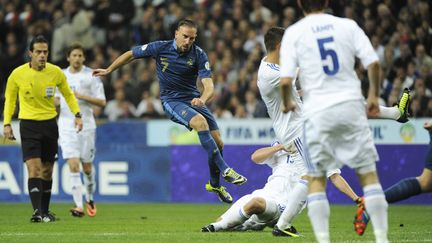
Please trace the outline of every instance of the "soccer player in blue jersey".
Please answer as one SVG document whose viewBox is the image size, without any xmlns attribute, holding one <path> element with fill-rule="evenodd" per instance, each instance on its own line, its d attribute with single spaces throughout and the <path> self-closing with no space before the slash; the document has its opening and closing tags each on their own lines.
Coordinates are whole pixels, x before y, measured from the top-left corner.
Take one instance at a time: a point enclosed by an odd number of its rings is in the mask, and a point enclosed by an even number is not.
<svg viewBox="0 0 432 243">
<path fill-rule="evenodd" d="M 208 154 L 208 162 L 210 170 L 210 180 L 205 186 L 207 191 L 216 193 L 221 201 L 228 203 L 232 203 L 232 197 L 220 183 L 219 179 L 221 171 L 225 180 L 236 185 L 240 185 L 248 181 L 245 177 L 239 174 L 229 167 L 222 157 L 223 143 L 217 124 L 212 114 L 205 104 L 212 97 L 214 88 L 211 73 L 210 65 L 206 53 L 194 43 L 197 35 L 197 25 L 191 20 L 185 19 L 178 22 L 174 40 L 149 42 L 151 43 L 135 47 L 119 56 L 107 69 L 95 69 L 92 75 L 99 76 L 104 76 L 109 74 L 123 65 L 135 59 L 149 57 L 156 59 L 157 73 L 160 83 L 160 95 L 163 107 L 166 113 L 172 121 L 183 125 L 190 130 L 195 129 L 198 133 L 201 144 Z M 199 92 L 196 84 L 198 77 L 204 87 L 202 93 Z"/>
</svg>

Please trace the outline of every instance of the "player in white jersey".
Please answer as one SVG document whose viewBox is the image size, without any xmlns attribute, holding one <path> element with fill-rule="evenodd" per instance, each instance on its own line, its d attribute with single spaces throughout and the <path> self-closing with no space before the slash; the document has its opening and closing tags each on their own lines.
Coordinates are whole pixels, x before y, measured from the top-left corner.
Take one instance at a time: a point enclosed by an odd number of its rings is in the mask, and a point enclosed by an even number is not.
<svg viewBox="0 0 432 243">
<path fill-rule="evenodd" d="M 70 65 L 64 71 L 69 85 L 74 92 L 79 104 L 81 110 L 84 127 L 82 132 L 78 133 L 74 130 L 67 127 L 73 123 L 74 116 L 67 108 L 64 98 L 59 93 L 60 105 L 60 113 L 58 121 L 59 125 L 59 143 L 61 147 L 63 158 L 66 159 L 69 165 L 73 199 L 75 204 L 74 208 L 70 209 L 72 216 L 80 217 L 84 216 L 82 194 L 82 183 L 80 173 L 80 165 L 82 162 L 84 184 L 86 191 L 85 197 L 86 199 L 86 210 L 88 215 L 92 217 L 96 215 L 97 210 L 94 201 L 93 195 L 95 188 L 95 172 L 92 165 L 95 155 L 95 146 L 96 124 L 93 113 L 92 105 L 103 107 L 106 103 L 103 85 L 100 79 L 92 76 L 92 70 L 84 65 L 85 58 L 83 47 L 79 44 L 73 44 L 69 49 L 67 53 L 67 59 Z"/>
<path fill-rule="evenodd" d="M 272 168 L 272 174 L 268 177 L 267 182 L 264 187 L 242 197 L 238 200 L 223 214 L 217 220 L 217 221 L 206 226 L 201 229 L 202 232 L 213 232 L 231 230 L 245 231 L 246 230 L 263 230 L 266 226 L 272 227 L 276 224 L 282 212 L 289 201 L 296 200 L 290 193 L 299 182 L 301 177 L 306 174 L 306 168 L 302 161 L 292 159 L 284 146 L 278 142 L 274 142 L 271 146 L 258 149 L 251 155 L 251 160 L 257 164 L 265 164 Z M 293 226 L 289 226 L 292 236 L 298 236 L 297 231 Z M 329 171 L 328 176 L 340 173 L 339 169 L 333 171 Z M 299 212 L 302 210 L 305 204 L 303 202 Z"/>
<path fill-rule="evenodd" d="M 202 232 L 211 232 L 231 230 L 241 231 L 250 230 L 263 230 L 266 226 L 271 227 L 275 225 L 289 201 L 298 201 L 291 193 L 298 183 L 302 183 L 301 177 L 307 174 L 307 170 L 302 160 L 294 160 L 284 145 L 278 142 L 274 142 L 271 146 L 258 149 L 252 154 L 251 159 L 254 163 L 262 165 L 267 165 L 272 169 L 272 173 L 268 178 L 267 182 L 264 187 L 242 197 L 238 200 L 223 214 L 219 217 L 217 221 L 202 228 Z M 335 186 L 340 189 L 346 186 L 352 192 L 346 194 L 353 198 L 359 198 L 346 183 L 331 179 Z M 331 178 L 335 175 L 340 176 L 340 170 L 336 169 L 327 173 L 327 177 Z M 290 224 L 290 236 L 298 236 L 297 230 Z M 298 214 L 304 208 L 305 204 L 301 203 Z"/>
<path fill-rule="evenodd" d="M 242 197 L 233 204 L 225 213 L 221 215 L 217 221 L 202 228 L 202 232 L 211 232 L 228 230 L 232 230 L 246 222 L 251 216 L 255 215 L 257 223 L 265 227 L 267 225 L 274 225 L 279 217 L 288 199 L 289 193 L 302 175 L 306 174 L 306 168 L 293 160 L 291 160 L 283 145 L 276 142 L 272 146 L 259 149 L 254 152 L 251 157 L 252 161 L 258 164 L 265 164 L 272 168 L 272 173 L 268 178 L 267 182 L 263 188 L 255 191 Z"/>
<path fill-rule="evenodd" d="M 267 56 L 262 59 L 258 73 L 258 85 L 262 98 L 266 105 L 270 116 L 273 121 L 273 125 L 275 133 L 279 140 L 283 142 L 291 153 L 292 158 L 298 161 L 298 164 L 304 165 L 301 139 L 299 138 L 303 132 L 302 123 L 302 102 L 295 87 L 292 90 L 292 94 L 295 100 L 296 108 L 293 112 L 288 113 L 284 113 L 279 109 L 282 105 L 282 97 L 280 93 L 279 81 L 280 79 L 279 55 L 281 40 L 284 33 L 284 29 L 279 27 L 271 27 L 265 36 L 265 41 L 267 52 Z M 305 200 L 307 187 L 300 184 L 296 195 L 293 195 L 289 198 L 297 198 L 298 202 L 292 204 L 288 204 L 277 225 L 272 233 L 277 236 L 290 236 L 291 220 L 299 213 L 295 213 L 302 207 L 296 205 L 300 202 Z M 335 186 L 349 197 L 361 207 L 361 200 L 340 174 L 340 169 L 334 173 L 327 175 Z M 407 121 L 407 101 L 401 111 L 396 107 L 380 107 L 381 113 L 373 118 L 391 119 L 403 122 Z M 409 95 L 407 93 L 404 97 L 408 99 Z"/>
<path fill-rule="evenodd" d="M 359 80 L 354 70 L 355 57 L 359 57 L 364 67 L 368 68 L 368 76 L 371 83 L 369 90 L 367 102 L 367 113 L 376 116 L 379 112 L 378 98 L 379 94 L 379 65 L 378 58 L 368 38 L 356 23 L 349 19 L 334 17 L 323 12 L 329 1 L 323 0 L 299 0 L 298 3 L 305 14 L 305 18 L 286 29 L 282 42 L 280 54 L 281 72 L 281 88 L 283 96 L 283 112 L 295 110 L 296 105 L 291 93 L 292 84 L 299 66 L 302 77 L 301 81 L 304 105 L 304 134 L 306 162 L 308 170 L 309 191 L 308 198 L 308 214 L 311 221 L 317 242 L 330 242 L 329 225 L 330 207 L 325 193 L 326 183 L 325 175 L 326 171 L 341 167 L 345 164 L 356 170 L 363 188 L 365 204 L 373 223 L 376 242 L 388 242 L 387 235 L 388 228 L 387 211 L 388 206 L 376 172 L 375 162 L 379 159 L 368 124 Z"/>
</svg>

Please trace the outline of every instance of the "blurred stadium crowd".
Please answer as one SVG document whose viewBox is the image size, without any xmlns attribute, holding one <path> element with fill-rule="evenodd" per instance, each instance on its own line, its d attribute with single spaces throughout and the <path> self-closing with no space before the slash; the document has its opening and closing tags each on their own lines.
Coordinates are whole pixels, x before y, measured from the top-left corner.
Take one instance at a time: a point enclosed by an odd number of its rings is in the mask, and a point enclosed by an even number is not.
<svg viewBox="0 0 432 243">
<path fill-rule="evenodd" d="M 4 92 L 8 75 L 14 68 L 27 61 L 26 49 L 30 40 L 37 34 L 42 34 L 50 40 L 50 62 L 57 64 L 63 68 L 67 67 L 65 49 L 74 42 L 81 42 L 86 49 L 87 65 L 93 68 L 104 68 L 123 52 L 134 46 L 157 40 L 172 39 L 176 22 L 185 16 L 194 20 L 199 24 L 197 44 L 206 50 L 212 67 L 215 90 L 215 97 L 209 106 L 218 118 L 235 118 L 267 117 L 266 109 L 260 98 L 256 83 L 258 65 L 265 52 L 263 41 L 263 35 L 271 25 L 287 27 L 298 20 L 302 15 L 296 5 L 296 0 L 252 0 L 248 1 L 236 0 L 37 0 L 30 1 L 14 0 L 0 0 L 0 112 L 3 108 Z M 406 86 L 414 92 L 410 109 L 413 117 L 432 116 L 432 2 L 425 0 L 340 0 L 329 2 L 334 15 L 354 19 L 364 30 L 371 40 L 382 64 L 381 78 L 382 82 L 381 104 L 392 106 Z M 103 81 L 108 102 L 103 110 L 96 108 L 94 116 L 111 120 L 136 117 L 153 118 L 165 117 L 158 97 L 159 90 L 154 61 L 148 59 L 138 61 L 126 66 Z M 362 65 L 357 65 L 356 71 L 362 82 L 363 90 L 367 90 L 367 76 Z"/>
</svg>

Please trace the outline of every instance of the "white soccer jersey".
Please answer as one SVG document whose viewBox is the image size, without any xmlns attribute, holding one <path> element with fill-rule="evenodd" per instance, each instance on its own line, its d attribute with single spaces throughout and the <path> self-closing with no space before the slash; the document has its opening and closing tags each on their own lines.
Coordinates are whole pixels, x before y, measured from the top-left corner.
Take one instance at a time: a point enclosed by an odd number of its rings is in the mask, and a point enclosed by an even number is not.
<svg viewBox="0 0 432 243">
<path fill-rule="evenodd" d="M 270 199 L 273 199 L 283 204 L 285 204 L 288 199 L 289 193 L 299 180 L 302 176 L 306 174 L 307 170 L 302 161 L 291 159 L 287 152 L 283 151 L 279 151 L 271 157 L 261 163 L 261 164 L 265 164 L 272 168 L 272 174 L 268 178 L 267 182 L 263 188 L 255 191 L 252 195 L 259 194 L 264 194 L 263 196 Z"/>
<path fill-rule="evenodd" d="M 261 62 L 258 72 L 258 79 L 257 83 L 262 99 L 266 105 L 269 116 L 273 122 L 273 126 L 277 139 L 286 146 L 295 139 L 302 135 L 302 102 L 293 84 L 292 94 L 297 104 L 296 110 L 292 112 L 283 113 L 281 109 L 282 105 L 282 99 L 279 88 L 280 74 L 279 65 L 266 62 L 266 57 L 264 57 Z"/>
<path fill-rule="evenodd" d="M 355 56 L 360 59 L 364 67 L 379 60 L 368 38 L 363 31 L 354 21 L 349 19 L 336 17 L 331 15 L 321 13 L 319 14 L 310 14 L 287 29 L 283 37 L 280 52 L 281 77 L 289 77 L 294 78 L 298 67 L 300 68 L 302 77 L 301 82 L 303 93 L 304 110 L 303 114 L 306 119 L 316 113 L 336 104 L 350 100 L 364 100 L 361 91 L 361 84 L 354 70 Z"/>
<path fill-rule="evenodd" d="M 296 161 L 292 159 L 291 158 L 287 152 L 283 151 L 278 151 L 271 157 L 262 162 L 261 164 L 265 164 L 271 168 L 272 168 L 272 173 L 269 177 L 267 181 L 267 184 L 271 182 L 275 177 L 282 176 L 287 176 L 291 171 L 295 171 L 302 175 L 306 172 L 305 168 L 303 172 L 300 168 L 304 168 L 303 164 L 298 161 Z"/>
<path fill-rule="evenodd" d="M 92 69 L 84 66 L 80 69 L 82 70 L 76 73 L 72 73 L 69 71 L 69 67 L 63 70 L 66 76 L 68 84 L 69 84 L 72 90 L 84 95 L 90 96 L 96 98 L 106 100 L 103 85 L 100 78 L 92 76 Z M 58 122 L 60 130 L 74 130 L 74 121 L 75 117 L 69 109 L 65 100 L 63 96 L 57 91 L 56 96 L 60 97 L 60 114 Z M 91 105 L 87 102 L 82 100 L 78 100 L 82 116 L 83 124 L 83 129 L 95 129 L 96 125 Z"/>
</svg>

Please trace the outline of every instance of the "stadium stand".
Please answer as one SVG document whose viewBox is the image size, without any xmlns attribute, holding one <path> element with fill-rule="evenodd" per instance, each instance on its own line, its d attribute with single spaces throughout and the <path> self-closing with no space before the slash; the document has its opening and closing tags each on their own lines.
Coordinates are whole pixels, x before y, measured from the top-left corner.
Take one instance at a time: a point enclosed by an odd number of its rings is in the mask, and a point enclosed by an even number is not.
<svg viewBox="0 0 432 243">
<path fill-rule="evenodd" d="M 159 39 L 172 39 L 176 21 L 185 17 L 195 20 L 199 25 L 199 32 L 197 44 L 207 51 L 212 68 L 216 94 L 210 107 L 218 118 L 239 118 L 266 117 L 267 113 L 259 95 L 256 84 L 257 68 L 265 51 L 263 44 L 263 35 L 270 26 L 289 26 L 302 16 L 294 0 L 253 1 L 229 0 L 82 0 L 58 0 L 38 1 L 0 0 L 0 110 L 2 115 L 6 79 L 14 68 L 27 60 L 26 49 L 29 41 L 37 34 L 44 34 L 52 44 L 50 52 L 50 61 L 62 67 L 67 67 L 65 51 L 67 46 L 74 42 L 79 41 L 85 46 L 87 57 L 87 65 L 92 68 L 105 67 L 124 51 L 135 45 L 142 44 Z M 413 91 L 413 98 L 410 108 L 413 117 L 432 117 L 432 7 L 430 1 L 422 0 L 341 0 L 331 2 L 331 10 L 335 15 L 354 19 L 363 29 L 370 38 L 381 61 L 382 67 L 382 84 L 381 103 L 390 106 L 395 103 L 405 87 Z M 137 117 L 142 118 L 159 118 L 164 116 L 158 103 L 159 89 L 155 71 L 155 66 L 152 60 L 137 61 L 104 80 L 107 99 L 126 104 L 120 106 L 124 111 L 124 116 L 118 116 L 113 119 Z M 367 77 L 363 67 L 357 64 L 356 71 L 362 82 L 363 90 L 367 90 Z M 95 112 L 96 117 L 106 118 L 111 117 L 109 111 L 100 109 Z"/>
</svg>

